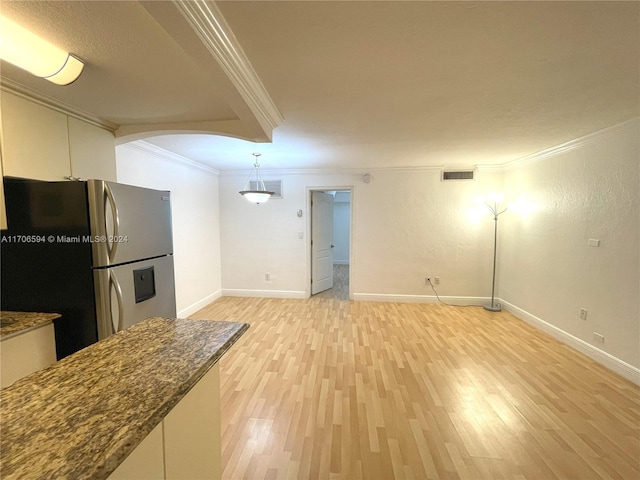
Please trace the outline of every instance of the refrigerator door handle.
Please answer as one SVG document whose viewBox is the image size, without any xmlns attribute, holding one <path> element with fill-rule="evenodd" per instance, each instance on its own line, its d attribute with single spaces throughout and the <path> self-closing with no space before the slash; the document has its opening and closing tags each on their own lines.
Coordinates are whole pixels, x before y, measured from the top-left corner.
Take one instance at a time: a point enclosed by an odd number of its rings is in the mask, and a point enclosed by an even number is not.
<svg viewBox="0 0 640 480">
<path fill-rule="evenodd" d="M 105 203 L 105 232 L 107 236 L 105 243 L 107 248 L 108 256 L 110 263 L 114 260 L 118 244 L 120 220 L 117 205 L 110 187 L 108 183 L 104 181 L 104 191 L 108 202 Z M 106 203 L 110 206 L 113 218 L 113 240 L 110 244 L 108 237 L 109 233 L 106 228 Z"/>
<path fill-rule="evenodd" d="M 109 281 L 110 285 L 109 290 L 109 300 L 111 305 L 113 305 L 112 296 L 112 291 L 115 290 L 117 304 L 118 306 L 118 325 L 114 327 L 113 318 L 113 311 L 111 308 L 110 311 L 112 333 L 117 333 L 123 329 L 124 319 L 124 307 L 122 297 L 122 293 L 121 288 L 114 274 L 111 270 L 109 273 Z"/>
</svg>

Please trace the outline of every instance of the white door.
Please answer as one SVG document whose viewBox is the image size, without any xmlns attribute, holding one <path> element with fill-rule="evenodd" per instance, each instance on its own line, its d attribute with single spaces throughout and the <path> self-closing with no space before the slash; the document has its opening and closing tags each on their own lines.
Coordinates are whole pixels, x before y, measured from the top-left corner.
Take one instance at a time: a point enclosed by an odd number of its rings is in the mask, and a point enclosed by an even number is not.
<svg viewBox="0 0 640 480">
<path fill-rule="evenodd" d="M 313 295 L 333 287 L 333 256 L 332 252 L 333 230 L 333 206 L 334 196 L 323 192 L 313 191 L 312 196 L 311 239 L 312 237 L 311 252 L 311 294 Z"/>
</svg>

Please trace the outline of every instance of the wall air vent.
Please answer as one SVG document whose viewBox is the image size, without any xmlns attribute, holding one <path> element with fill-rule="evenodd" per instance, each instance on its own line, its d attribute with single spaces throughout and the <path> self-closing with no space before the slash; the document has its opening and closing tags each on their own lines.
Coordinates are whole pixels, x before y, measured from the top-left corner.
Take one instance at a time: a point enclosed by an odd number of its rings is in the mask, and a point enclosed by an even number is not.
<svg viewBox="0 0 640 480">
<path fill-rule="evenodd" d="M 443 170 L 441 179 L 442 181 L 457 180 L 474 180 L 475 170 Z"/>
<path fill-rule="evenodd" d="M 264 180 L 264 184 L 267 191 L 275 192 L 270 198 L 273 199 L 283 199 L 282 190 L 282 180 Z M 252 190 L 257 189 L 257 181 L 253 180 L 250 183 L 250 187 Z"/>
</svg>

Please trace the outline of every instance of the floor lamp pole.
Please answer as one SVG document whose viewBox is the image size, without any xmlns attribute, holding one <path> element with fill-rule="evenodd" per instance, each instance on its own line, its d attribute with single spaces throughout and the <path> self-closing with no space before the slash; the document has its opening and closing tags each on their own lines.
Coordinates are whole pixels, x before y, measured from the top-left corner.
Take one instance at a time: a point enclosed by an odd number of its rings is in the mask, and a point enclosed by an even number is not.
<svg viewBox="0 0 640 480">
<path fill-rule="evenodd" d="M 495 302 L 495 285 L 496 273 L 497 251 L 497 237 L 498 217 L 507 210 L 506 208 L 498 213 L 498 203 L 497 201 L 492 205 L 486 204 L 492 213 L 494 217 L 494 240 L 493 263 L 492 290 L 491 301 L 491 305 L 484 305 L 485 309 L 490 311 L 497 312 L 502 310 L 501 304 Z"/>
<path fill-rule="evenodd" d="M 496 270 L 497 248 L 497 233 L 498 219 L 498 215 L 494 213 L 494 241 L 493 264 L 492 289 L 491 305 L 485 305 L 484 308 L 490 311 L 501 311 L 501 304 L 495 305 L 495 286 Z"/>
</svg>

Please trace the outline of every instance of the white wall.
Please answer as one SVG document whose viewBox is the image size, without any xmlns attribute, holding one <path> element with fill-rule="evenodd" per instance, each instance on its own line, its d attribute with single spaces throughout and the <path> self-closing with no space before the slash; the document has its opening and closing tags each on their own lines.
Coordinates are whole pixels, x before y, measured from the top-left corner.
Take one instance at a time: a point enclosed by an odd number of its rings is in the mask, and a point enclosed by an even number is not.
<svg viewBox="0 0 640 480">
<path fill-rule="evenodd" d="M 218 174 L 178 160 L 169 154 L 142 142 L 133 142 L 116 147 L 117 174 L 119 182 L 151 188 L 170 190 L 172 195 L 172 211 L 177 312 L 182 317 L 190 315 L 220 296 L 221 289 L 220 232 L 218 193 Z"/>
<path fill-rule="evenodd" d="M 308 221 L 308 188 L 353 187 L 352 204 L 353 217 L 350 288 L 355 299 L 434 301 L 433 291 L 424 284 L 426 274 L 442 278 L 438 291 L 441 296 L 454 296 L 465 302 L 476 297 L 489 297 L 491 288 L 493 225 L 491 221 L 470 219 L 468 213 L 476 195 L 501 187 L 501 173 L 479 172 L 476 181 L 440 182 L 440 170 L 430 169 L 373 171 L 373 181 L 365 185 L 360 174 L 264 173 L 264 179 L 282 178 L 284 197 L 259 206 L 249 203 L 238 194 L 246 179 L 246 174 L 222 174 L 220 180 L 222 281 L 224 295 L 304 296 L 309 292 Z M 302 219 L 296 216 L 296 209 L 304 209 Z M 304 231 L 305 239 L 300 241 L 297 234 Z M 264 273 L 270 273 L 271 281 L 265 281 Z"/>
<path fill-rule="evenodd" d="M 304 298 L 307 285 L 305 248 L 308 232 L 308 207 L 305 195 L 306 177 L 301 175 L 286 175 L 263 172 L 264 180 L 283 179 L 283 199 L 273 199 L 262 205 L 251 204 L 238 193 L 246 181 L 246 173 L 220 175 L 221 245 L 223 295 L 285 296 Z M 354 181 L 347 177 L 326 179 L 345 187 Z M 303 215 L 300 219 L 296 214 L 298 209 L 303 209 Z M 298 232 L 303 232 L 304 239 L 298 239 Z M 265 273 L 270 273 L 270 281 L 265 280 Z"/>
<path fill-rule="evenodd" d="M 506 214 L 501 239 L 500 297 L 515 307 L 515 312 L 546 330 L 560 329 L 565 340 L 594 357 L 594 347 L 636 368 L 640 367 L 640 174 L 639 123 L 638 119 L 575 141 L 568 145 L 518 164 L 505 172 L 505 190 L 513 196 L 523 194 L 537 205 L 539 210 L 526 217 Z M 600 248 L 587 246 L 588 239 L 600 239 Z M 593 340 L 593 331 L 605 336 L 604 344 Z M 579 319 L 580 307 L 588 310 L 587 321 Z"/>
<path fill-rule="evenodd" d="M 337 191 L 334 200 L 333 229 L 333 243 L 335 247 L 333 250 L 333 264 L 348 265 L 350 256 L 350 213 L 351 209 L 350 198 L 350 192 L 346 191 Z"/>
<path fill-rule="evenodd" d="M 356 271 L 360 292 L 403 295 L 433 295 L 432 290 L 424 285 L 424 276 L 440 277 L 441 283 L 437 289 L 441 296 L 460 297 L 466 303 L 476 297 L 490 297 L 493 244 L 493 222 L 485 218 L 470 217 L 469 213 L 475 206 L 474 200 L 477 195 L 501 188 L 501 174 L 478 172 L 477 180 L 441 182 L 439 170 L 413 170 L 415 171 L 379 172 L 374 175 L 374 181 L 366 185 L 356 202 L 357 228 L 354 247 L 363 258 Z"/>
</svg>

